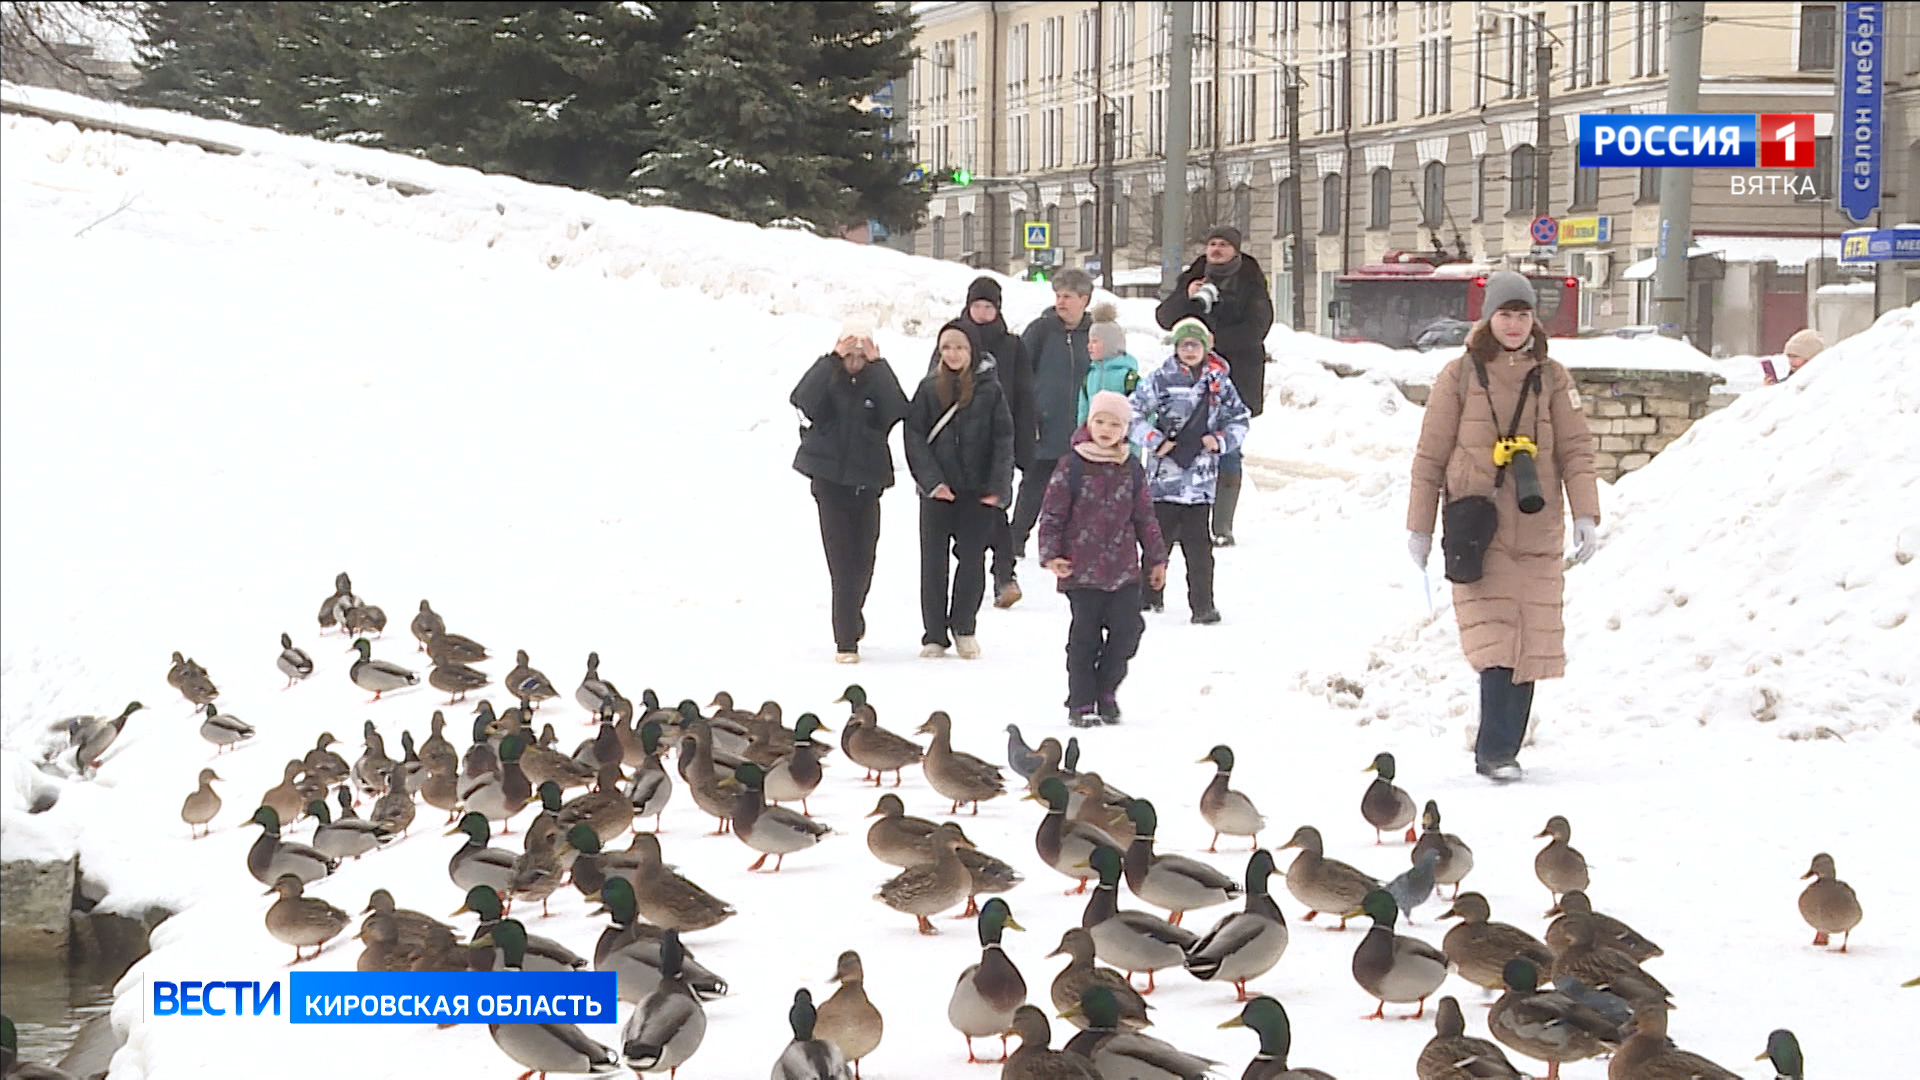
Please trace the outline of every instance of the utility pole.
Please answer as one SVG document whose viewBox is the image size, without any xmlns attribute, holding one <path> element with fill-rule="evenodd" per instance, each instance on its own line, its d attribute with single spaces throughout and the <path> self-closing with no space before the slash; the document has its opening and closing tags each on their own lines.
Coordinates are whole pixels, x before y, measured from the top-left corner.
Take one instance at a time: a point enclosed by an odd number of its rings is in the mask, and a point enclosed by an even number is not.
<svg viewBox="0 0 1920 1080">
<path fill-rule="evenodd" d="M 1663 337 L 1683 338 L 1689 327 L 1689 251 L 1691 244 L 1692 174 L 1686 169 L 1668 169 L 1661 175 L 1660 216 L 1652 306 L 1653 320 Z M 1704 7 L 1702 0 L 1677 0 L 1673 3 L 1669 32 L 1670 51 L 1666 108 L 1667 114 L 1689 114 L 1697 111 Z"/>
<path fill-rule="evenodd" d="M 1306 279 L 1310 265 L 1303 224 L 1303 170 L 1300 134 L 1300 98 L 1301 82 L 1296 65 L 1287 65 L 1283 69 L 1287 82 L 1283 91 L 1288 125 L 1288 154 L 1291 183 L 1289 195 L 1289 211 L 1292 223 L 1290 238 L 1292 249 L 1291 283 L 1292 297 L 1292 324 L 1295 330 L 1305 330 L 1309 326 L 1306 309 Z"/>
<path fill-rule="evenodd" d="M 1101 191 L 1104 197 L 1104 204 L 1099 210 L 1099 243 L 1097 252 L 1101 267 L 1103 284 L 1110 292 L 1114 288 L 1114 264 L 1115 218 L 1118 202 L 1114 167 L 1118 117 L 1102 100 L 1101 153 Z"/>
<path fill-rule="evenodd" d="M 1536 125 L 1534 157 L 1535 171 L 1535 217 L 1551 217 L 1552 136 L 1551 119 L 1551 98 L 1553 50 L 1548 41 L 1544 12 L 1534 16 L 1535 47 L 1534 56 L 1536 91 Z"/>
<path fill-rule="evenodd" d="M 1168 5 L 1171 19 L 1170 64 L 1167 106 L 1165 185 L 1163 203 L 1161 257 L 1161 286 L 1163 293 L 1173 290 L 1183 265 L 1187 209 L 1187 175 L 1191 119 L 1193 32 L 1195 3 L 1191 0 L 1174 0 Z"/>
<path fill-rule="evenodd" d="M 1343 146 L 1343 158 L 1341 182 L 1341 274 L 1350 272 L 1350 242 L 1354 181 L 1354 154 L 1352 142 L 1353 113 L 1352 104 L 1353 45 L 1352 36 L 1353 24 L 1352 1 L 1340 5 L 1342 12 L 1340 25 L 1343 39 L 1343 53 L 1339 68 L 1337 91 L 1339 95 Z"/>
</svg>

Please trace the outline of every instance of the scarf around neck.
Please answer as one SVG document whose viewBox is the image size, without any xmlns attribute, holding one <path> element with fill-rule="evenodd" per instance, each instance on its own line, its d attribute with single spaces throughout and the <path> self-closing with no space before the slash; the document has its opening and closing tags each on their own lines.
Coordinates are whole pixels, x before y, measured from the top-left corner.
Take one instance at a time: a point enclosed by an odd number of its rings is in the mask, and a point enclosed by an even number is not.
<svg viewBox="0 0 1920 1080">
<path fill-rule="evenodd" d="M 1073 445 L 1073 450 L 1085 461 L 1097 463 L 1124 464 L 1130 456 L 1130 447 L 1125 439 L 1110 448 L 1102 447 L 1094 439 L 1089 438 Z"/>
</svg>

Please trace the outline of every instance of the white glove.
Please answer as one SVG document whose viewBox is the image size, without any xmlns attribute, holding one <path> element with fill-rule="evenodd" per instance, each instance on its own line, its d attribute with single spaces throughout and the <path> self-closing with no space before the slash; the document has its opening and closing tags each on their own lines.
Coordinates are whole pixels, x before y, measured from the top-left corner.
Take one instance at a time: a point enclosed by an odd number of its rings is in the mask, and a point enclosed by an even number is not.
<svg viewBox="0 0 1920 1080">
<path fill-rule="evenodd" d="M 1583 516 L 1574 518 L 1574 530 L 1573 534 L 1574 550 L 1572 557 L 1574 564 L 1583 564 L 1596 552 L 1598 547 L 1597 522 L 1594 518 Z"/>
<path fill-rule="evenodd" d="M 1408 551 L 1415 565 L 1420 569 L 1425 570 L 1432 549 L 1433 535 L 1429 532 L 1410 532 L 1408 538 Z"/>
</svg>

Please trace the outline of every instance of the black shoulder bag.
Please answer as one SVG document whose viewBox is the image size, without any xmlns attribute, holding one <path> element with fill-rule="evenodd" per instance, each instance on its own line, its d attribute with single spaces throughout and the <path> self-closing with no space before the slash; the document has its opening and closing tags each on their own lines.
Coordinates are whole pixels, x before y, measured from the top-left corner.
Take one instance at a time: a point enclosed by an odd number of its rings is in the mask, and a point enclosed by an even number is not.
<svg viewBox="0 0 1920 1080">
<path fill-rule="evenodd" d="M 1494 499 L 1487 496 L 1466 496 L 1446 501 L 1442 511 L 1442 546 L 1445 577 L 1451 582 L 1463 584 L 1479 581 L 1484 573 L 1484 556 L 1497 531 L 1498 513 Z M 1539 390 L 1540 371 L 1537 365 L 1524 382 L 1505 436 L 1509 441 L 1515 437 L 1530 394 Z M 1490 413 L 1493 409 L 1489 380 L 1484 363 L 1476 358 L 1474 367 L 1478 382 L 1487 396 Z M 1498 492 L 1504 483 L 1507 464 L 1497 466 L 1494 490 Z M 1498 430 L 1498 413 L 1493 413 L 1494 422 Z"/>
</svg>

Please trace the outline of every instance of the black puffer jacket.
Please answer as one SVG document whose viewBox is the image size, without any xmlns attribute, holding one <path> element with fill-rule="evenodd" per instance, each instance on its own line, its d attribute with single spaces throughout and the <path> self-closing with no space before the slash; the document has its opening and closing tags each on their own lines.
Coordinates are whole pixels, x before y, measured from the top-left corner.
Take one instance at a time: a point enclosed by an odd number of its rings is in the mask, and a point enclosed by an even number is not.
<svg viewBox="0 0 1920 1080">
<path fill-rule="evenodd" d="M 894 481 L 893 461 L 888 443 L 889 431 L 906 417 L 909 403 L 887 361 L 872 360 L 858 376 L 849 376 L 837 354 L 828 353 L 817 360 L 794 389 L 789 400 L 808 420 L 792 467 L 810 478 L 847 487 L 885 489 Z"/>
<path fill-rule="evenodd" d="M 983 353 L 994 361 L 993 371 L 1006 394 L 1014 424 L 1015 466 L 1023 470 L 1032 462 L 1038 429 L 1032 368 L 1021 338 L 1010 331 L 1003 317 L 997 316 L 991 323 L 973 325 Z M 938 365 L 938 350 L 936 345 L 927 372 L 932 373 Z M 961 320 L 972 321 L 963 313 Z"/>
<path fill-rule="evenodd" d="M 957 411 L 936 436 L 931 433 L 948 409 L 939 402 L 937 370 L 923 379 L 909 405 L 903 431 L 908 464 L 918 492 L 924 498 L 944 482 L 961 499 L 976 499 L 989 493 L 998 496 L 1002 506 L 1010 505 L 1013 496 L 1014 426 L 1005 390 L 996 375 L 995 360 L 978 349 L 979 334 L 955 322 L 946 326 L 962 328 L 976 348 L 972 399 Z"/>
<path fill-rule="evenodd" d="M 1239 270 L 1224 280 L 1215 280 L 1221 294 L 1211 313 L 1204 311 L 1199 301 L 1188 296 L 1188 285 L 1205 274 L 1207 265 L 1204 255 L 1181 273 L 1171 294 L 1157 306 L 1156 319 L 1161 328 L 1170 330 L 1181 318 L 1197 317 L 1215 334 L 1214 351 L 1228 361 L 1234 386 L 1254 417 L 1263 412 L 1265 350 L 1263 341 L 1273 324 L 1274 314 L 1263 271 L 1253 256 L 1242 254 Z"/>
</svg>

